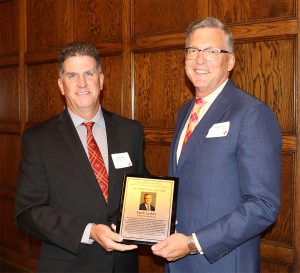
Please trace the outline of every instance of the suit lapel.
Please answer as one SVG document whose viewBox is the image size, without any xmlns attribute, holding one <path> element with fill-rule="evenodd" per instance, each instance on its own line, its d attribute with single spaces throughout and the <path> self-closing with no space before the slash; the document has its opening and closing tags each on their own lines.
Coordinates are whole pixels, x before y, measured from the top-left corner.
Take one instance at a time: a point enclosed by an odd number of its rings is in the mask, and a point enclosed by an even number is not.
<svg viewBox="0 0 300 273">
<path fill-rule="evenodd" d="M 67 147 L 68 147 L 70 152 L 73 156 L 78 165 L 79 169 L 83 172 L 86 177 L 87 181 L 98 200 L 102 196 L 105 203 L 104 198 L 100 189 L 97 181 L 93 171 L 90 164 L 89 160 L 83 147 L 80 139 L 72 121 L 66 109 L 58 118 L 60 122 L 59 127 L 58 125 L 58 130 Z"/>
<path fill-rule="evenodd" d="M 113 163 L 111 155 L 120 151 L 119 147 L 119 143 L 118 136 L 119 136 L 117 122 L 113 119 L 113 115 L 109 112 L 102 108 L 103 115 L 105 122 L 107 138 L 108 151 L 109 173 L 109 190 L 108 195 L 110 200 L 113 195 L 115 186 L 114 182 L 119 181 L 116 177 L 117 173 Z"/>
<path fill-rule="evenodd" d="M 205 138 L 210 128 L 216 123 L 220 122 L 221 119 L 224 113 L 229 109 L 233 102 L 233 98 L 235 95 L 233 90 L 235 87 L 230 80 L 225 86 L 223 90 L 216 99 L 210 107 L 200 122 L 195 128 L 193 132 L 181 153 L 178 163 L 177 170 L 178 172 L 184 161 L 186 160 L 190 153 L 192 153 L 195 148 L 195 145 L 201 144 Z M 181 127 L 180 134 L 177 135 L 177 143 L 176 147 L 177 147 L 179 138 L 185 123 Z M 176 150 L 174 153 L 176 158 Z"/>
<path fill-rule="evenodd" d="M 181 122 L 179 119 L 179 123 L 177 126 L 173 140 L 174 144 L 172 145 L 171 152 L 172 168 L 171 173 L 169 169 L 169 172 L 172 176 L 173 175 L 175 174 L 178 166 L 177 165 L 177 151 L 181 134 L 182 134 L 182 130 L 183 130 L 188 118 L 189 118 L 189 114 L 192 110 L 192 108 L 194 104 L 195 99 L 194 99 L 188 103 L 188 104 L 184 106 L 184 109 L 182 109 L 182 115 Z"/>
</svg>

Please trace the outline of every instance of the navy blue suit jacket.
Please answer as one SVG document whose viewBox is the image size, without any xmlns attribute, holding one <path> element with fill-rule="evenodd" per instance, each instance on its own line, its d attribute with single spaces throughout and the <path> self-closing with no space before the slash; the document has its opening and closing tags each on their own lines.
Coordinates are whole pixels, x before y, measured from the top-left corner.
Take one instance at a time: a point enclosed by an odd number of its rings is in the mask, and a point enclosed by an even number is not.
<svg viewBox="0 0 300 273">
<path fill-rule="evenodd" d="M 205 255 L 190 255 L 168 265 L 171 273 L 180 273 L 184 272 L 195 273 L 203 272 L 224 273 L 248 273 L 259 272 L 260 248 L 260 233 L 273 223 L 277 217 L 280 200 L 281 174 L 281 131 L 271 110 L 263 103 L 239 89 L 229 80 L 222 91 L 211 106 L 192 134 L 181 154 L 177 165 L 176 158 L 176 152 L 180 135 L 190 113 L 194 100 L 190 101 L 179 110 L 175 133 L 170 152 L 169 175 L 179 177 L 179 189 L 177 207 L 177 231 L 186 234 L 195 233 Z M 229 133 L 223 137 L 206 138 L 208 131 L 213 125 L 230 121 Z"/>
</svg>

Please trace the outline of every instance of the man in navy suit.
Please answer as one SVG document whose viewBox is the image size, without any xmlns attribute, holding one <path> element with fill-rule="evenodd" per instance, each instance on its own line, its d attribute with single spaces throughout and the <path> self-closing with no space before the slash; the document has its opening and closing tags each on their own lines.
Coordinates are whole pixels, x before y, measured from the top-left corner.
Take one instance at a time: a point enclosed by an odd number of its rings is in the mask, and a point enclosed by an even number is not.
<svg viewBox="0 0 300 273">
<path fill-rule="evenodd" d="M 144 162 L 144 134 L 142 126 L 137 122 L 107 111 L 100 105 L 99 98 L 103 86 L 104 78 L 99 60 L 99 53 L 96 48 L 91 45 L 83 43 L 71 43 L 61 50 L 59 61 L 59 75 L 58 84 L 62 94 L 66 99 L 67 108 L 60 114 L 52 119 L 42 124 L 26 130 L 23 135 L 22 152 L 22 159 L 17 183 L 16 202 L 16 222 L 19 227 L 43 240 L 39 261 L 38 272 L 138 272 L 136 245 L 121 244 L 123 238 L 114 231 L 118 216 L 123 177 L 123 173 L 147 173 Z M 108 176 L 108 201 L 102 192 L 90 163 L 85 122 L 94 122 L 92 129 L 95 140 L 100 149 Z"/>
<path fill-rule="evenodd" d="M 195 87 L 195 97 L 180 109 L 177 120 L 176 129 L 170 151 L 169 175 L 179 177 L 179 188 L 177 206 L 177 233 L 151 247 L 155 254 L 164 257 L 169 261 L 166 266 L 168 273 L 201 273 L 251 273 L 260 271 L 260 234 L 275 221 L 279 210 L 281 177 L 281 130 L 272 112 L 265 104 L 236 87 L 228 77 L 235 64 L 232 33 L 216 18 L 206 18 L 205 20 L 193 22 L 187 30 L 185 54 L 185 64 L 186 74 Z M 186 137 L 190 116 L 196 100 L 202 102 L 198 114 L 198 123 L 188 139 Z"/>
</svg>

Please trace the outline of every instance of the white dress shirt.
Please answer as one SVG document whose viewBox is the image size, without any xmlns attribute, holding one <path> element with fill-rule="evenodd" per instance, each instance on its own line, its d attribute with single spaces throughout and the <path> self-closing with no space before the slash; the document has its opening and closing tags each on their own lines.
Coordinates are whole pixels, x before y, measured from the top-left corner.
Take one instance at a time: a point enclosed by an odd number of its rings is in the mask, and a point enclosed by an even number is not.
<svg viewBox="0 0 300 273">
<path fill-rule="evenodd" d="M 98 111 L 94 117 L 90 120 L 86 120 L 79 116 L 74 113 L 68 108 L 68 111 L 79 136 L 86 153 L 89 158 L 88 152 L 87 141 L 87 131 L 86 127 L 82 125 L 82 123 L 89 122 L 95 122 L 92 129 L 94 138 L 99 148 L 101 153 L 108 173 L 109 173 L 108 154 L 107 139 L 105 123 L 104 119 L 103 114 L 100 107 Z M 84 231 L 83 235 L 81 239 L 81 243 L 91 244 L 95 241 L 90 238 L 90 234 L 93 223 L 89 223 L 86 227 Z"/>
</svg>

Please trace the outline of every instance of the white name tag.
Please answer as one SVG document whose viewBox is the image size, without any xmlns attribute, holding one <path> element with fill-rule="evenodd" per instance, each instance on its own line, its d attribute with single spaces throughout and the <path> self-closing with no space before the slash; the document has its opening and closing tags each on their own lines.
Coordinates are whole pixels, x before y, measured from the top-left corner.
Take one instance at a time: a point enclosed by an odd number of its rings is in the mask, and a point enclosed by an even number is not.
<svg viewBox="0 0 300 273">
<path fill-rule="evenodd" d="M 114 165 L 116 169 L 124 168 L 132 166 L 132 163 L 130 158 L 128 152 L 124 152 L 124 153 L 111 154 Z"/>
<path fill-rule="evenodd" d="M 227 135 L 229 131 L 230 123 L 228 120 L 227 122 L 217 123 L 215 124 L 210 128 L 208 133 L 206 137 L 207 138 L 223 137 L 227 136 Z"/>
</svg>

